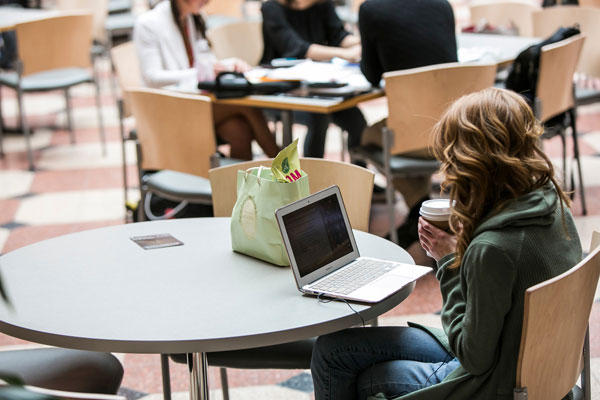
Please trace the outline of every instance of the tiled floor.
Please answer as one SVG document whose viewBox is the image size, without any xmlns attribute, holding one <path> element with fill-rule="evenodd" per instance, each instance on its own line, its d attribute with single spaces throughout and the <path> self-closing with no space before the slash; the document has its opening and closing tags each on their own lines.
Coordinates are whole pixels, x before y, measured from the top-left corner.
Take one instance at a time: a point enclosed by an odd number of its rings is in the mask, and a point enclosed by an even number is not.
<svg viewBox="0 0 600 400">
<path fill-rule="evenodd" d="M 77 143 L 71 146 L 66 130 L 45 129 L 45 125 L 60 125 L 64 123 L 62 98 L 59 93 L 26 96 L 26 108 L 29 120 L 35 129 L 33 140 L 38 171 L 28 172 L 22 137 L 11 134 L 5 137 L 6 157 L 0 160 L 0 252 L 4 253 L 37 241 L 72 232 L 123 223 L 124 216 L 120 146 L 116 110 L 108 79 L 108 64 L 103 60 L 101 68 L 104 72 L 102 82 L 102 108 L 108 140 L 106 156 L 102 154 L 96 127 L 97 120 L 93 97 L 93 87 L 84 85 L 73 90 L 74 115 Z M 597 172 L 600 167 L 600 104 L 580 109 L 578 122 L 581 132 L 582 161 L 588 206 L 588 216 L 581 216 L 580 200 L 577 195 L 573 209 L 584 247 L 589 246 L 591 231 L 600 228 L 600 176 Z M 304 371 L 254 370 L 229 370 L 232 399 L 270 398 L 275 399 L 308 399 L 312 398 L 310 378 Z M 434 313 L 441 308 L 441 299 L 437 283 L 431 275 L 418 282 L 416 289 L 406 301 L 380 318 L 380 325 L 402 325 L 408 320 L 439 325 L 439 317 Z M 126 371 L 123 383 L 124 393 L 131 398 L 159 399 L 161 391 L 159 357 L 154 355 L 119 354 Z M 591 320 L 594 398 L 600 398 L 600 310 L 595 303 Z M 176 400 L 187 398 L 188 377 L 186 366 L 171 363 L 171 381 Z M 8 125 L 16 124 L 16 104 L 14 94 L 2 89 L 2 110 Z M 374 203 L 372 213 L 371 233 L 383 235 L 386 230 L 384 209 L 382 203 Z M 368 120 L 372 122 L 386 114 L 385 100 L 377 100 L 362 106 Z M 332 128 L 328 137 L 327 158 L 339 159 L 339 129 Z M 37 345 L 0 334 L 0 350 L 17 347 L 32 347 Z M 221 398 L 218 370 L 211 367 L 209 374 L 209 384 L 215 399 Z M 131 186 L 130 197 L 135 198 L 134 148 L 127 148 Z M 560 141 L 553 139 L 545 143 L 546 150 L 560 166 Z M 399 223 L 407 210 L 400 200 L 398 207 Z M 295 134 L 302 137 L 304 132 L 303 127 L 295 127 Z"/>
</svg>

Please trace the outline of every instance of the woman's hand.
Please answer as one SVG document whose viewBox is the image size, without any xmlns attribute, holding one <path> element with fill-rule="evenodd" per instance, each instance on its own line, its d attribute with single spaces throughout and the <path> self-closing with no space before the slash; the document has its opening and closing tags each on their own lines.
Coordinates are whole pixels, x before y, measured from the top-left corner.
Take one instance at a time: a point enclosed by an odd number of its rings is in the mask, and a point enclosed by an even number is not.
<svg viewBox="0 0 600 400">
<path fill-rule="evenodd" d="M 456 236 L 448 233 L 438 228 L 420 216 L 418 226 L 418 234 L 421 245 L 437 262 L 444 256 L 455 252 L 457 240 Z"/>
<path fill-rule="evenodd" d="M 251 68 L 249 64 L 242 60 L 237 58 L 230 58 L 218 61 L 214 65 L 214 71 L 216 76 L 221 72 L 233 72 L 244 73 L 250 70 Z"/>
<path fill-rule="evenodd" d="M 360 44 L 357 44 L 350 47 L 342 48 L 340 48 L 341 52 L 340 58 L 342 58 L 350 62 L 359 62 L 361 58 L 362 54 L 362 48 Z"/>
</svg>

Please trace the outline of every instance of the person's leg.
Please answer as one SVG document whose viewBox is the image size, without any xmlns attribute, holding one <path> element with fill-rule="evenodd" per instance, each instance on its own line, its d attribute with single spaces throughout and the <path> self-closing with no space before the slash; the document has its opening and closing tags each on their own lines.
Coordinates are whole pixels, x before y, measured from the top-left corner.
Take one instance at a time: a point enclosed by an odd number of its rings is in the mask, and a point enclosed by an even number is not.
<svg viewBox="0 0 600 400">
<path fill-rule="evenodd" d="M 361 137 L 367 125 L 363 114 L 358 107 L 354 107 L 331 114 L 331 120 L 343 130 L 348 131 L 348 148 L 351 149 L 361 144 Z"/>
<path fill-rule="evenodd" d="M 383 393 L 388 398 L 395 398 L 432 385 L 439 383 L 459 365 L 459 361 L 448 354 L 448 360 L 433 363 L 407 360 L 388 361 L 376 364 L 359 375 L 357 385 L 358 399 L 365 399 L 378 393 Z"/>
<path fill-rule="evenodd" d="M 219 105 L 213 105 L 213 120 L 215 127 L 215 134 L 230 145 L 230 157 L 245 160 L 252 160 L 252 153 L 251 144 L 253 136 L 250 126 L 245 118 L 239 114 L 239 110 L 235 107 Z"/>
<path fill-rule="evenodd" d="M 309 157 L 322 158 L 324 154 L 324 151 L 326 135 L 329 123 L 329 116 L 322 114 L 303 112 L 294 112 L 294 121 L 303 125 L 307 126 L 307 131 L 304 143 L 303 157 Z"/>
<path fill-rule="evenodd" d="M 56 390 L 108 394 L 117 394 L 123 375 L 123 368 L 120 362 L 110 353 L 105 353 L 57 348 L 41 348 L 39 349 L 17 350 L 0 352 L 0 368 L 6 375 L 15 375 L 21 378 L 26 384 Z"/>
<path fill-rule="evenodd" d="M 425 332 L 417 328 L 399 327 L 378 327 L 376 328 L 354 328 L 319 337 L 313 351 L 311 366 L 316 399 L 355 399 L 358 393 L 357 381 L 360 374 L 375 364 L 388 361 L 407 360 L 429 363 L 447 362 L 451 357 L 448 353 L 435 339 Z"/>
<path fill-rule="evenodd" d="M 276 142 L 273 134 L 270 130 L 264 115 L 260 109 L 245 107 L 228 106 L 231 110 L 231 112 L 234 112 L 245 118 L 250 127 L 253 137 L 268 157 L 274 158 L 280 150 Z"/>
</svg>

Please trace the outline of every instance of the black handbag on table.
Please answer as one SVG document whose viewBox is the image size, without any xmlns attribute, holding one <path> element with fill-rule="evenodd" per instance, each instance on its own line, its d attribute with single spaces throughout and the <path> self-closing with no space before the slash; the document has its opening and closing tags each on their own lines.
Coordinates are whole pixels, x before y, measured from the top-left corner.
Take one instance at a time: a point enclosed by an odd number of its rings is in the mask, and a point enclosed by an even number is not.
<svg viewBox="0 0 600 400">
<path fill-rule="evenodd" d="M 280 81 L 253 83 L 249 82 L 242 73 L 234 72 L 222 72 L 217 75 L 215 81 L 198 82 L 198 89 L 213 92 L 218 99 L 235 98 L 256 94 L 261 94 L 265 95 L 285 92 L 301 86 L 299 81 Z"/>
</svg>

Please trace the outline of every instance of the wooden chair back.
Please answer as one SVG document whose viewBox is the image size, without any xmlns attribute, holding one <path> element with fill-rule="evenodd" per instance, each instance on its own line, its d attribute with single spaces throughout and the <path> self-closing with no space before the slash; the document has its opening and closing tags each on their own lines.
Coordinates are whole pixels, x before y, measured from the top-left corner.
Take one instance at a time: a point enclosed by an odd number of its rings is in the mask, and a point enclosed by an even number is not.
<svg viewBox="0 0 600 400">
<path fill-rule="evenodd" d="M 203 96 L 182 94 L 158 89 L 138 88 L 128 88 L 127 93 L 132 107 L 133 115 L 136 120 L 137 134 L 142 150 L 142 159 L 138 160 L 143 170 L 160 170 L 167 169 L 197 175 L 207 178 L 210 167 L 210 158 L 216 151 L 216 143 L 213 125 L 212 106 L 209 98 Z"/>
<path fill-rule="evenodd" d="M 339 186 L 351 225 L 355 229 L 368 232 L 374 174 L 367 169 L 343 162 L 314 158 L 300 158 L 301 169 L 309 175 L 310 192 L 314 193 L 335 184 Z M 272 159 L 252 161 L 215 168 L 209 171 L 209 178 L 211 183 L 214 215 L 218 217 L 231 216 L 237 196 L 237 170 L 244 170 L 261 165 L 271 167 Z"/>
<path fill-rule="evenodd" d="M 471 3 L 470 7 L 471 19 L 471 23 L 475 25 L 480 23 L 483 18 L 492 25 L 508 27 L 512 25 L 517 27 L 519 36 L 533 36 L 533 31 L 532 16 L 533 12 L 541 9 L 540 5 L 531 2 L 507 0 L 505 1 L 490 1 Z"/>
<path fill-rule="evenodd" d="M 16 24 L 17 46 L 19 59 L 23 64 L 22 77 L 40 72 L 63 68 L 87 68 L 91 67 L 90 53 L 92 41 L 92 15 L 88 13 L 77 13 L 73 12 L 68 15 L 63 15 Z"/>
<path fill-rule="evenodd" d="M 217 0 L 215 1 L 210 1 L 207 5 L 203 7 L 203 11 L 208 15 L 221 15 L 239 18 L 243 18 L 243 9 L 245 0 Z"/>
<path fill-rule="evenodd" d="M 262 21 L 239 21 L 218 26 L 207 31 L 207 37 L 217 58 L 222 59 L 232 57 L 236 57 L 242 59 L 252 66 L 258 65 L 262 57 L 264 47 L 263 42 Z"/>
<path fill-rule="evenodd" d="M 567 39 L 542 47 L 540 57 L 536 97 L 539 101 L 541 109 L 537 111 L 536 116 L 542 121 L 546 121 L 554 116 L 564 112 L 568 110 L 574 106 L 573 87 L 573 78 L 585 38 L 583 35 L 577 35 Z"/>
<path fill-rule="evenodd" d="M 394 138 L 391 150 L 391 155 L 424 149 L 430 147 L 430 132 L 448 106 L 461 96 L 493 86 L 496 72 L 496 65 L 453 63 L 448 63 L 418 68 L 384 73 L 389 114 L 386 126 L 394 131 Z"/>
<path fill-rule="evenodd" d="M 579 0 L 579 5 L 582 7 L 593 7 L 600 8 L 600 0 Z"/>
<path fill-rule="evenodd" d="M 93 38 L 101 42 L 106 42 L 107 36 L 105 26 L 106 19 L 108 12 L 108 0 L 56 0 L 55 3 L 57 9 L 65 11 L 79 11 L 88 12 L 93 15 Z"/>
<path fill-rule="evenodd" d="M 139 60 L 135 48 L 134 42 L 130 41 L 114 47 L 110 50 L 112 62 L 116 75 L 119 86 L 123 94 L 124 112 L 124 117 L 128 117 L 131 116 L 131 109 L 130 102 L 127 98 L 127 94 L 124 88 L 137 87 L 142 86 L 141 69 L 140 71 Z"/>
<path fill-rule="evenodd" d="M 528 400 L 559 399 L 566 395 L 576 383 L 581 370 L 584 340 L 600 272 L 600 248 L 596 248 L 581 262 L 563 274 L 531 287 L 525 292 L 524 318 L 517 370 L 517 387 L 527 388 Z"/>
<path fill-rule="evenodd" d="M 584 44 L 576 71 L 592 77 L 600 77 L 600 8 L 596 8 L 573 6 L 553 6 L 533 13 L 533 18 L 534 36 L 543 37 L 547 37 L 554 33 L 560 26 L 565 27 L 579 24 L 580 30 L 587 38 Z"/>
</svg>

